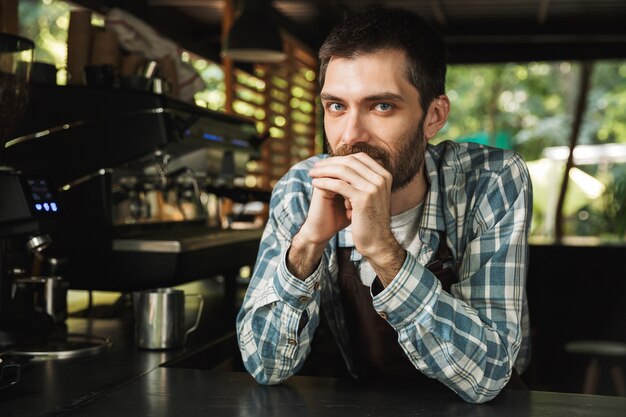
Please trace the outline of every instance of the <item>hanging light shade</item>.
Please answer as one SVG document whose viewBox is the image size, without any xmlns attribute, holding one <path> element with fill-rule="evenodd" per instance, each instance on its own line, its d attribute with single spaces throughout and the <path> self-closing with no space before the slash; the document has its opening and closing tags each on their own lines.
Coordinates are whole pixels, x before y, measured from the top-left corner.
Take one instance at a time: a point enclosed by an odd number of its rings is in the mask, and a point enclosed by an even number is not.
<svg viewBox="0 0 626 417">
<path fill-rule="evenodd" d="M 278 28 L 274 21 L 271 11 L 270 0 L 243 0 L 240 14 L 233 23 L 224 41 L 221 53 L 222 57 L 227 57 L 236 61 L 256 63 L 273 63 L 282 61 L 287 57 L 284 52 L 282 39 Z"/>
</svg>

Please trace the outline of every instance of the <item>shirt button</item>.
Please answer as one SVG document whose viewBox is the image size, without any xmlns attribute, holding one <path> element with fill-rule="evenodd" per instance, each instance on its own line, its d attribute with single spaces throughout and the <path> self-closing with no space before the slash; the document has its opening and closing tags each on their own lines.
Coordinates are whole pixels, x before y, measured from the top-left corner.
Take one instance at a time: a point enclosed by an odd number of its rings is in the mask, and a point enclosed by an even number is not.
<svg viewBox="0 0 626 417">
<path fill-rule="evenodd" d="M 296 345 L 297 343 L 298 342 L 294 339 L 288 339 L 287 343 L 290 345 Z"/>
<path fill-rule="evenodd" d="M 320 284 L 319 282 L 315 282 L 314 285 L 314 290 L 318 290 L 320 288 Z"/>
<path fill-rule="evenodd" d="M 388 315 L 387 313 L 383 311 L 384 312 L 380 312 L 379 314 L 382 319 L 386 320 L 388 319 Z"/>
<path fill-rule="evenodd" d="M 299 300 L 302 303 L 306 303 L 309 299 L 309 297 L 305 296 L 301 296 L 300 295 Z"/>
</svg>

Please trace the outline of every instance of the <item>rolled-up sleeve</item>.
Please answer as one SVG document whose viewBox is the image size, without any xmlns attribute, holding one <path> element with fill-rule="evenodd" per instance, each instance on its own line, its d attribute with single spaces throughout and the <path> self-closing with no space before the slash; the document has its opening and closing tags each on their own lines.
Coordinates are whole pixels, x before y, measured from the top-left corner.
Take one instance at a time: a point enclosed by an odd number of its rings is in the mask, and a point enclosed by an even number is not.
<svg viewBox="0 0 626 417">
<path fill-rule="evenodd" d="M 275 187 L 270 203 L 270 216 L 262 238 L 256 263 L 245 298 L 236 322 L 239 347 L 245 367 L 260 384 L 278 384 L 299 370 L 309 352 L 313 334 L 318 323 L 320 298 L 319 283 L 328 272 L 325 256 L 312 275 L 305 280 L 298 279 L 289 272 L 286 265 L 286 256 L 293 237 L 304 222 L 308 209 L 311 191 L 307 168 L 314 162 L 310 160 L 294 166 Z"/>
</svg>

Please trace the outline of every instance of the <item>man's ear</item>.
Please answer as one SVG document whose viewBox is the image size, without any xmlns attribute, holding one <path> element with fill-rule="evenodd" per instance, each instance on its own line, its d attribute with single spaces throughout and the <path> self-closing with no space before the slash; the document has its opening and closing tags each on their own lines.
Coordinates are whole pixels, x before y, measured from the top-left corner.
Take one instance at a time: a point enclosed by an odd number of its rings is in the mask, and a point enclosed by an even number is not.
<svg viewBox="0 0 626 417">
<path fill-rule="evenodd" d="M 445 95 L 440 95 L 431 102 L 424 120 L 424 136 L 426 140 L 432 139 L 446 123 L 450 109 L 450 103 L 448 97 Z"/>
</svg>

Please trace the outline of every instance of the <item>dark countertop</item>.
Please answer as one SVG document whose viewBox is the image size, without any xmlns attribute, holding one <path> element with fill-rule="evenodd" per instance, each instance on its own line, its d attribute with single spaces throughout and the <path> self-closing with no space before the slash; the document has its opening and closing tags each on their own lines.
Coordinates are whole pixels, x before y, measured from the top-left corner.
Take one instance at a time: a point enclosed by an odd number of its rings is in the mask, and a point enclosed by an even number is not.
<svg viewBox="0 0 626 417">
<path fill-rule="evenodd" d="M 69 331 L 109 337 L 114 342 L 108 351 L 94 356 L 61 360 L 31 362 L 23 366 L 21 383 L 0 392 L 0 417 L 69 416 L 181 416 L 314 416 L 333 417 L 442 415 L 447 416 L 501 416 L 574 417 L 578 416 L 619 417 L 626 416 L 626 398 L 529 391 L 504 391 L 493 401 L 484 405 L 469 405 L 442 385 L 439 390 L 423 392 L 412 388 L 410 384 L 400 382 L 375 385 L 344 379 L 305 377 L 293 377 L 280 386 L 260 386 L 247 373 L 211 371 L 236 350 L 231 333 L 206 328 L 193 336 L 186 347 L 170 351 L 154 352 L 137 349 L 133 344 L 132 323 L 118 319 L 68 319 Z"/>
<path fill-rule="evenodd" d="M 122 383 L 138 377 L 168 361 L 192 352 L 199 344 L 190 344 L 186 347 L 169 351 L 154 352 L 136 349 L 132 344 L 133 329 L 119 320 L 104 320 L 68 319 L 68 327 L 72 333 L 88 333 L 101 337 L 108 337 L 112 342 L 112 346 L 103 352 L 93 356 L 51 360 L 32 360 L 22 364 L 21 379 L 19 383 L 0 392 L 0 417 L 24 417 L 60 414 L 106 391 L 113 389 Z"/>
<path fill-rule="evenodd" d="M 223 300 L 223 290 L 214 288 L 217 284 L 210 281 L 190 284 L 185 288 L 187 292 L 202 292 L 205 297 L 205 306 L 198 330 L 190 334 L 187 344 L 182 348 L 160 351 L 139 350 L 134 344 L 134 322 L 131 308 L 126 307 L 114 319 L 69 318 L 66 322 L 68 332 L 74 334 L 87 334 L 111 340 L 110 347 L 97 355 L 53 360 L 31 360 L 5 353 L 3 359 L 22 363 L 20 383 L 0 391 L 0 417 L 25 417 L 62 415 L 88 401 L 127 382 L 131 381 L 164 364 L 173 363 L 190 363 L 195 366 L 198 362 L 186 360 L 189 356 L 194 357 L 198 351 L 213 353 L 217 345 L 219 353 L 199 367 L 210 368 L 226 358 L 234 337 L 234 313 L 225 307 Z M 195 306 L 188 305 L 186 317 L 195 318 Z M 222 343 L 225 338 L 230 344 Z"/>
<path fill-rule="evenodd" d="M 446 389 L 426 392 L 413 390 L 409 384 L 398 382 L 374 385 L 361 383 L 351 380 L 310 377 L 292 377 L 284 384 L 277 386 L 260 386 L 246 373 L 167 368 L 159 367 L 127 384 L 109 392 L 71 412 L 69 416 L 91 417 L 106 416 L 126 417 L 147 416 L 215 417 L 226 416 L 299 416 L 345 417 L 378 416 L 392 417 L 399 416 L 467 416 L 546 417 L 552 416 L 623 417 L 626 413 L 626 398 L 581 395 L 526 391 L 504 391 L 494 400 L 481 406 L 465 403 L 451 391 Z"/>
</svg>

